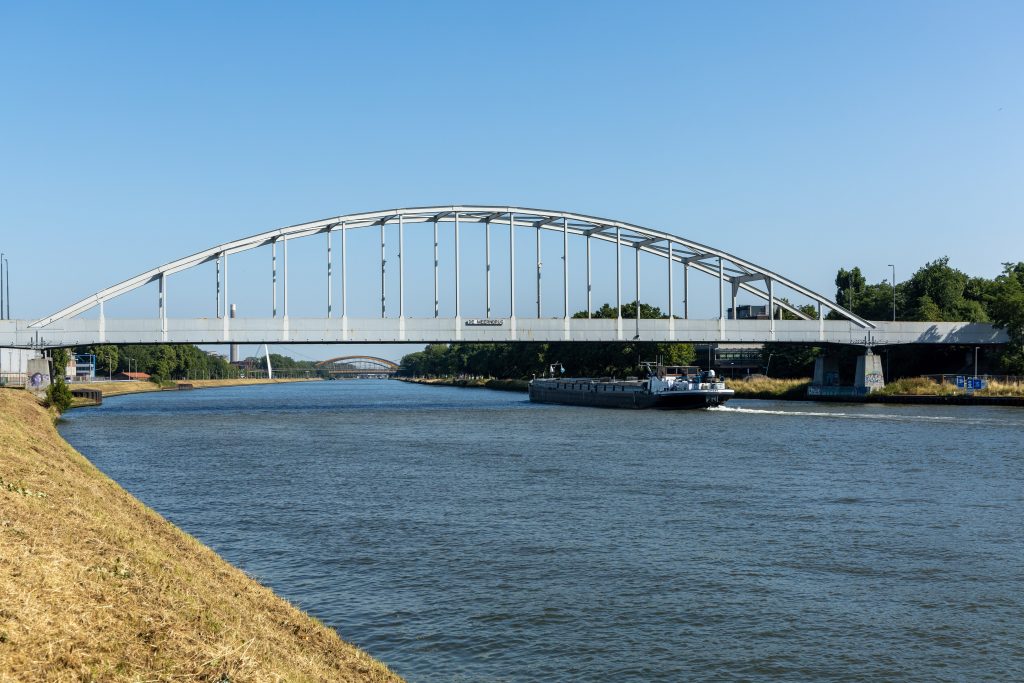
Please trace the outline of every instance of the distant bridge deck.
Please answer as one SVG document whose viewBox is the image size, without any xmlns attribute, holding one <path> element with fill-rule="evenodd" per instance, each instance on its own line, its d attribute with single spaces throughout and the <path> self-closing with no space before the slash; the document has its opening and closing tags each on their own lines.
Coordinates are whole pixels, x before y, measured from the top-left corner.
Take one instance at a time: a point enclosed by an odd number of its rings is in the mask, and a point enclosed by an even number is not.
<svg viewBox="0 0 1024 683">
<path fill-rule="evenodd" d="M 104 319 L 68 318 L 41 328 L 29 328 L 30 320 L 0 320 L 0 347 L 40 348 L 103 344 L 188 343 L 192 344 L 265 343 L 273 344 L 334 343 L 561 342 L 609 342 L 620 341 L 748 343 L 779 342 L 873 346 L 907 344 L 986 345 L 1008 343 L 1006 332 L 985 323 L 941 322 L 873 322 L 874 328 L 864 328 L 851 321 L 815 320 L 649 319 L 505 318 L 480 319 L 464 318 L 286 318 Z"/>
</svg>

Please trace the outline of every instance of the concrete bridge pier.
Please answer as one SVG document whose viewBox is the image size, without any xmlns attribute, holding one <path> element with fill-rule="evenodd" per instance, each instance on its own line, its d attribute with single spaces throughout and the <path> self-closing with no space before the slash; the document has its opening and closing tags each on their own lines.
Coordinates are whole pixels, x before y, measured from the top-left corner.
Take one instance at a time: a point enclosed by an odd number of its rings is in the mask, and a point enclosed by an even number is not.
<svg viewBox="0 0 1024 683">
<path fill-rule="evenodd" d="M 836 358 L 825 355 L 820 355 L 815 360 L 814 374 L 812 381 L 812 385 L 819 387 L 837 387 L 840 383 L 840 379 L 838 361 Z"/>
<path fill-rule="evenodd" d="M 874 355 L 873 351 L 869 346 L 864 354 L 857 359 L 856 373 L 854 387 L 857 394 L 867 394 L 884 388 L 885 384 L 884 375 L 880 356 Z"/>
<path fill-rule="evenodd" d="M 815 368 L 809 395 L 865 395 L 881 389 L 885 386 L 884 376 L 881 357 L 874 354 L 871 348 L 867 348 L 864 354 L 858 357 L 853 387 L 840 388 L 840 376 L 838 358 L 822 355 L 815 359 Z"/>
</svg>

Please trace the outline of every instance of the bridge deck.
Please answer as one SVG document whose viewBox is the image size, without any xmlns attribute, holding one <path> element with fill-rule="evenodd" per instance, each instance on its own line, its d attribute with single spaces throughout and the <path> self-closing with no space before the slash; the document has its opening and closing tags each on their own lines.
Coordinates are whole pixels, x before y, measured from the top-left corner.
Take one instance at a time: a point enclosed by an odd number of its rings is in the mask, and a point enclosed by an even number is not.
<svg viewBox="0 0 1024 683">
<path fill-rule="evenodd" d="M 552 342 L 556 341 L 603 342 L 639 340 L 658 342 L 717 342 L 730 343 L 787 342 L 817 344 L 885 345 L 894 344 L 939 344 L 982 345 L 1007 343 L 1006 332 L 984 323 L 876 322 L 876 329 L 867 330 L 849 321 L 799 320 L 615 319 L 513 318 L 495 319 L 439 318 L 213 318 L 182 319 L 89 319 L 71 318 L 40 328 L 29 328 L 29 320 L 0 320 L 0 347 L 62 347 L 105 343 L 125 344 L 182 343 L 207 344 L 242 343 L 337 343 Z"/>
</svg>

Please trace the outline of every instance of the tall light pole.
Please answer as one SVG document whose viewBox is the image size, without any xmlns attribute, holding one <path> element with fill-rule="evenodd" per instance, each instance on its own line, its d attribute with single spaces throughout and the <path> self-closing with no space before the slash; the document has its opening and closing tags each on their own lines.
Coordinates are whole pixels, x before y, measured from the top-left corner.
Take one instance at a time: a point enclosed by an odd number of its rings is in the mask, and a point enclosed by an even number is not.
<svg viewBox="0 0 1024 683">
<path fill-rule="evenodd" d="M 5 285 L 4 286 L 7 291 L 7 312 L 3 319 L 10 319 L 10 264 L 5 256 L 3 260 L 4 270 L 6 277 L 4 280 Z"/>
<path fill-rule="evenodd" d="M 0 319 L 4 319 L 4 300 L 5 302 L 3 279 L 4 272 L 3 263 L 5 256 L 3 252 L 0 252 Z"/>
<path fill-rule="evenodd" d="M 891 269 L 892 267 L 892 286 L 893 302 L 892 311 L 893 309 L 892 318 L 893 322 L 897 321 L 896 320 L 896 290 L 895 273 L 895 269 L 894 264 L 888 264 Z"/>
</svg>

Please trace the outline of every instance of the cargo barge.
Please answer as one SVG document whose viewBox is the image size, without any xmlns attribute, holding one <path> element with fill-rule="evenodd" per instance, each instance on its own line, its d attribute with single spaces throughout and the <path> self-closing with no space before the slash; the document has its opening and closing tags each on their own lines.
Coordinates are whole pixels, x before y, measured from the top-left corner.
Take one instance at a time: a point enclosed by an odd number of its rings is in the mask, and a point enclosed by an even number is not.
<svg viewBox="0 0 1024 683">
<path fill-rule="evenodd" d="M 534 402 L 604 407 L 625 408 L 688 409 L 709 407 L 723 404 L 736 393 L 726 388 L 724 382 L 717 378 L 713 370 L 702 371 L 699 367 L 687 366 L 649 366 L 646 379 L 634 378 L 619 380 L 608 378 L 534 378 L 529 384 L 529 399 Z"/>
</svg>

